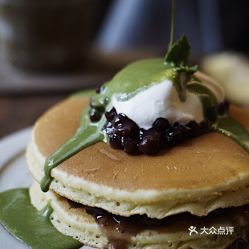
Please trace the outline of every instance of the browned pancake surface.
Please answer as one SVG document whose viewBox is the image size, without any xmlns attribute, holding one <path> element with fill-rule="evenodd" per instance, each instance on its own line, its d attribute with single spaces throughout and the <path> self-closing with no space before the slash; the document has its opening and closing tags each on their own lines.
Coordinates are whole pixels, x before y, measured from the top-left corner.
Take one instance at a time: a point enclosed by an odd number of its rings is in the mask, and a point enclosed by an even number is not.
<svg viewBox="0 0 249 249">
<path fill-rule="evenodd" d="M 115 188 L 131 191 L 139 189 L 145 189 L 164 190 L 173 188 L 189 189 L 194 188 L 211 187 L 233 179 L 239 175 L 244 173 L 249 174 L 249 155 L 238 145 L 230 139 L 218 133 L 213 132 L 194 139 L 190 140 L 174 148 L 167 150 L 160 154 L 155 156 L 147 156 L 143 155 L 135 156 L 130 156 L 120 150 L 114 150 L 109 145 L 102 142 L 84 149 L 71 158 L 60 165 L 58 169 L 65 171 L 72 175 L 80 177 L 85 180 Z M 88 103 L 88 98 L 72 98 L 64 101 L 52 108 L 40 118 L 36 124 L 34 134 L 36 144 L 40 152 L 46 157 L 52 153 L 69 138 L 73 135 L 79 124 L 79 119 L 83 109 Z M 248 110 L 232 106 L 231 111 L 232 116 L 249 128 L 249 114 Z"/>
</svg>

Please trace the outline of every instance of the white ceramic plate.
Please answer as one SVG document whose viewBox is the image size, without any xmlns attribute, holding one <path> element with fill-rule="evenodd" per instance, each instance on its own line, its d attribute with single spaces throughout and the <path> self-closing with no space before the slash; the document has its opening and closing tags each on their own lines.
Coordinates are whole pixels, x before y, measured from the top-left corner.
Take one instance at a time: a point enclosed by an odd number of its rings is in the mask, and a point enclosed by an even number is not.
<svg viewBox="0 0 249 249">
<path fill-rule="evenodd" d="M 28 170 L 24 154 L 27 144 L 30 139 L 31 133 L 31 128 L 26 128 L 7 137 L 1 140 L 0 141 L 0 192 L 9 189 L 23 187 L 29 187 L 32 182 L 32 178 Z M 28 247 L 21 242 L 16 239 L 12 236 L 0 225 L 0 249 L 27 249 Z M 87 247 L 83 247 L 80 249 L 92 249 Z"/>
</svg>

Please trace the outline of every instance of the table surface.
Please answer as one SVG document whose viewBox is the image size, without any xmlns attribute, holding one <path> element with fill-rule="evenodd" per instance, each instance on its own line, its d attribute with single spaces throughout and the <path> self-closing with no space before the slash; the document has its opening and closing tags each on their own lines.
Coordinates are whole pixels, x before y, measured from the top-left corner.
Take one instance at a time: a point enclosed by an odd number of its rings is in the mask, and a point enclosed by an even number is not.
<svg viewBox="0 0 249 249">
<path fill-rule="evenodd" d="M 1 138 L 9 134 L 18 130 L 32 125 L 39 116 L 47 109 L 54 104 L 67 96 L 66 94 L 54 94 L 52 95 L 40 95 L 33 96 L 29 95 L 29 96 L 24 95 L 20 96 L 4 96 L 0 97 L 0 138 Z"/>
<path fill-rule="evenodd" d="M 114 67 L 113 64 L 107 65 L 102 62 L 96 61 L 89 61 L 89 66 L 77 72 L 59 73 L 46 73 L 24 72 L 14 67 L 4 59 L 0 51 L 0 139 L 5 136 L 20 129 L 33 125 L 36 119 L 50 107 L 61 100 L 74 92 L 88 88 L 94 88 L 112 77 L 112 76 L 120 67 L 119 65 Z"/>
</svg>

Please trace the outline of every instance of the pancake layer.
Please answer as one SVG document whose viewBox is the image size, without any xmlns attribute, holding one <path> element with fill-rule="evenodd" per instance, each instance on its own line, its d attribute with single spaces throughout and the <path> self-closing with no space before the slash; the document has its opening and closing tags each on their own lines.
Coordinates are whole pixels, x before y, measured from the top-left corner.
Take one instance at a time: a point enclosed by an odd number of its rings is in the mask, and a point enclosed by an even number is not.
<svg viewBox="0 0 249 249">
<path fill-rule="evenodd" d="M 186 248 L 201 249 L 226 249 L 232 242 L 238 238 L 245 238 L 249 231 L 249 214 L 248 216 L 249 207 L 245 208 L 243 212 L 239 209 L 235 209 L 230 211 L 220 211 L 219 213 L 207 217 L 199 218 L 189 215 L 177 217 L 170 217 L 170 220 L 164 224 L 156 227 L 144 226 L 144 230 L 134 232 L 127 235 L 125 231 L 118 233 L 112 230 L 104 230 L 98 225 L 93 217 L 87 213 L 85 207 L 80 205 L 73 205 L 66 199 L 57 195 L 52 190 L 46 194 L 42 193 L 37 183 L 35 183 L 30 190 L 32 203 L 37 209 L 41 209 L 46 205 L 48 201 L 54 210 L 51 216 L 51 221 L 56 228 L 62 233 L 73 237 L 83 243 L 83 244 L 99 248 L 107 248 L 110 238 L 110 234 L 113 241 L 120 241 L 124 244 L 127 244 L 127 248 L 148 249 L 182 249 Z M 234 227 L 235 231 L 232 235 L 196 234 L 190 236 L 188 228 L 191 226 L 202 227 Z"/>
<path fill-rule="evenodd" d="M 100 207 L 112 213 L 124 216 L 130 216 L 134 214 L 145 214 L 149 217 L 160 219 L 167 216 L 187 211 L 199 216 L 204 215 L 218 208 L 243 205 L 249 203 L 249 156 L 241 147 L 228 138 L 217 133 L 210 133 L 189 141 L 156 156 L 130 156 L 122 151 L 111 149 L 108 144 L 100 143 L 89 147 L 81 151 L 52 170 L 53 181 L 50 188 L 61 195 L 85 205 Z M 27 157 L 30 170 L 38 183 L 43 175 L 43 166 L 46 158 L 52 153 L 72 135 L 78 127 L 81 114 L 89 99 L 85 97 L 80 98 L 71 98 L 58 104 L 42 116 L 37 122 L 33 131 L 33 137 L 27 152 Z M 249 111 L 232 106 L 231 114 L 245 126 L 249 128 Z"/>
</svg>

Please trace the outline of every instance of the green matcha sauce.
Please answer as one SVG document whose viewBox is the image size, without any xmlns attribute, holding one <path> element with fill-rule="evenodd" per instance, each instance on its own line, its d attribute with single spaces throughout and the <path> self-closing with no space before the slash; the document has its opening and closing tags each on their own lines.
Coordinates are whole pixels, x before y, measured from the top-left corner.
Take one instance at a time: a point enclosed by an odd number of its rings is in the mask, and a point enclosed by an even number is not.
<svg viewBox="0 0 249 249">
<path fill-rule="evenodd" d="M 179 74 L 173 67 L 165 64 L 163 58 L 156 58 L 154 59 L 150 59 L 138 61 L 129 65 L 119 72 L 113 79 L 102 86 L 100 94 L 92 95 L 92 105 L 102 108 L 106 111 L 110 109 L 110 101 L 113 94 L 117 94 L 122 100 L 126 100 L 129 98 L 146 89 L 152 85 L 157 84 L 166 79 L 171 80 L 176 87 L 177 92 L 182 89 L 176 86 L 179 82 Z M 102 141 L 106 142 L 108 140 L 102 130 L 106 120 L 104 114 L 98 122 L 94 123 L 90 122 L 88 113 L 89 111 L 88 107 L 84 112 L 81 119 L 81 124 L 75 135 L 50 156 L 47 159 L 44 168 L 45 174 L 41 182 L 41 189 L 44 191 L 48 191 L 50 183 L 54 179 L 51 175 L 51 170 L 81 150 L 98 142 Z M 223 116 L 218 116 L 218 103 L 215 96 L 204 84 L 200 82 L 194 77 L 190 77 L 186 90 L 195 94 L 200 98 L 203 108 L 205 120 L 210 126 L 210 130 L 219 132 L 231 138 L 245 149 L 249 154 L 249 133 L 244 127 L 227 115 Z M 78 97 L 84 96 L 84 93 L 73 96 Z M 181 101 L 185 101 L 183 97 Z M 180 92 L 179 97 L 180 99 L 181 94 Z"/>
<path fill-rule="evenodd" d="M 174 70 L 165 66 L 162 58 L 155 58 L 136 62 L 129 65 L 119 72 L 113 79 L 102 86 L 101 94 L 92 95 L 92 104 L 105 110 L 107 110 L 112 96 L 114 94 L 120 94 L 123 100 L 127 99 L 132 96 L 154 84 L 156 84 L 165 79 L 170 78 L 174 80 L 177 75 Z M 53 179 L 51 176 L 51 170 L 55 167 L 81 150 L 100 141 L 106 142 L 106 137 L 102 130 L 106 120 L 104 114 L 98 123 L 94 123 L 90 122 L 88 113 L 89 109 L 87 108 L 82 115 L 80 127 L 72 138 L 71 138 L 46 160 L 44 168 L 44 176 L 41 182 L 41 189 L 44 191 L 48 191 L 50 183 Z M 78 93 L 72 97 L 80 97 L 85 96 L 85 93 Z"/>
<path fill-rule="evenodd" d="M 79 242 L 68 236 L 62 234 L 51 224 L 50 220 L 50 216 L 53 210 L 48 206 L 41 211 L 37 211 L 35 207 L 33 207 L 30 201 L 28 189 L 13 189 L 0 193 L 0 223 L 13 235 L 18 239 L 24 242 L 25 244 L 33 249 L 77 249 L 82 246 Z"/>
<path fill-rule="evenodd" d="M 212 125 L 212 128 L 213 130 L 221 133 L 232 139 L 242 147 L 249 153 L 249 134 L 248 130 L 235 120 L 232 118 L 227 114 L 223 116 L 218 118 L 216 122 Z"/>
<path fill-rule="evenodd" d="M 75 135 L 71 138 L 62 146 L 51 156 L 46 160 L 45 167 L 45 174 L 41 182 L 41 189 L 44 191 L 48 191 L 49 187 L 50 184 L 53 179 L 51 176 L 51 170 L 58 165 L 78 152 L 83 149 L 87 147 L 96 143 L 104 140 L 104 136 L 98 128 L 97 126 L 91 125 L 90 124 L 85 127 L 79 128 Z"/>
</svg>

